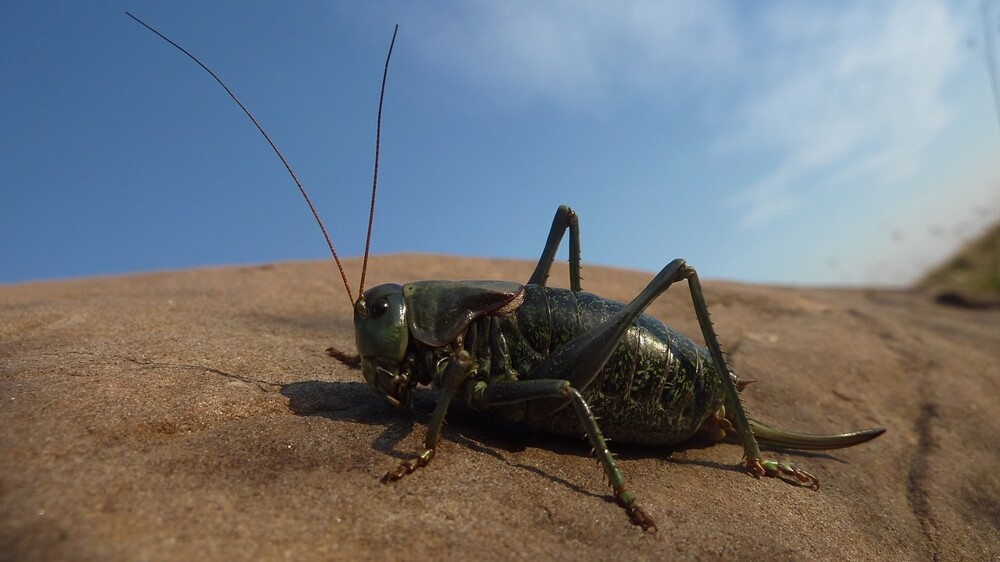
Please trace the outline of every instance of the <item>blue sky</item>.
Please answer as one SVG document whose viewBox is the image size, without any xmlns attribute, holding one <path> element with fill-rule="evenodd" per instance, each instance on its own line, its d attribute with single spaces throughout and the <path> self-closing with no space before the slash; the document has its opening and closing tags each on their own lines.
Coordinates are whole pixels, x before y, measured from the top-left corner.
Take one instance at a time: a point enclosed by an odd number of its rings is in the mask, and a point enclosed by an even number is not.
<svg viewBox="0 0 1000 562">
<path fill-rule="evenodd" d="M 581 215 L 583 262 L 655 271 L 675 257 L 685 257 L 704 277 L 785 284 L 904 285 L 1000 216 L 1000 127 L 987 66 L 981 5 L 978 1 L 786 2 L 340 2 L 9 2 L 0 21 L 0 283 L 218 265 L 325 258 L 326 245 L 279 161 L 240 111 L 200 68 L 124 15 L 128 9 L 196 54 L 229 84 L 268 130 L 311 194 L 342 257 L 363 253 L 379 83 L 393 24 L 401 25 L 387 85 L 374 253 L 414 252 L 536 259 L 556 206 L 569 203 Z M 987 5 L 991 31 L 1000 31 L 1000 2 Z"/>
</svg>

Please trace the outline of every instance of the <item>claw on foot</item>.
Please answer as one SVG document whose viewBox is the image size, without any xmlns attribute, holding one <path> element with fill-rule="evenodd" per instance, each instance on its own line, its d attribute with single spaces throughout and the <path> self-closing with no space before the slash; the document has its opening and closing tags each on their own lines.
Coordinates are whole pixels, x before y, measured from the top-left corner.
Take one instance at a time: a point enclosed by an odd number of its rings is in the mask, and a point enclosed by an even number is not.
<svg viewBox="0 0 1000 562">
<path fill-rule="evenodd" d="M 819 480 L 814 476 L 808 472 L 797 468 L 788 463 L 781 462 L 757 458 L 746 460 L 746 468 L 757 478 L 765 476 L 774 477 L 788 476 L 793 478 L 799 483 L 815 490 L 819 489 Z"/>
<path fill-rule="evenodd" d="M 642 527 L 643 531 L 650 531 L 655 533 L 657 529 L 655 522 L 637 505 L 634 504 L 625 508 L 633 524 L 637 525 Z"/>
<path fill-rule="evenodd" d="M 386 484 L 390 482 L 396 481 L 413 472 L 417 469 L 426 466 L 434 456 L 434 449 L 427 449 L 415 458 L 403 462 L 395 469 L 386 473 L 380 480 L 381 483 Z"/>
<path fill-rule="evenodd" d="M 652 518 L 648 516 L 636 502 L 635 497 L 633 493 L 624 488 L 624 485 L 614 486 L 615 496 L 618 504 L 624 508 L 629 516 L 632 523 L 642 527 L 643 531 L 649 531 L 656 532 L 657 528 L 655 523 Z"/>
</svg>

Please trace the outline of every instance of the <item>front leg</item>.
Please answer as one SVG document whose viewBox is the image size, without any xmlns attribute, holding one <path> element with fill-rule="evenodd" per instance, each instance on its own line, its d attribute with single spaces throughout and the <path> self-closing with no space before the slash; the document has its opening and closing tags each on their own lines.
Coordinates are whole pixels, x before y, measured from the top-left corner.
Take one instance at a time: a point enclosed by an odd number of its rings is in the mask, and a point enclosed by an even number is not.
<svg viewBox="0 0 1000 562">
<path fill-rule="evenodd" d="M 469 375 L 472 362 L 471 357 L 466 351 L 460 351 L 449 360 L 443 379 L 444 388 L 430 421 L 424 443 L 424 449 L 415 458 L 403 462 L 395 469 L 385 474 L 381 479 L 381 483 L 388 483 L 397 480 L 421 467 L 425 466 L 433 459 L 440 437 L 445 417 L 452 399 Z"/>
</svg>

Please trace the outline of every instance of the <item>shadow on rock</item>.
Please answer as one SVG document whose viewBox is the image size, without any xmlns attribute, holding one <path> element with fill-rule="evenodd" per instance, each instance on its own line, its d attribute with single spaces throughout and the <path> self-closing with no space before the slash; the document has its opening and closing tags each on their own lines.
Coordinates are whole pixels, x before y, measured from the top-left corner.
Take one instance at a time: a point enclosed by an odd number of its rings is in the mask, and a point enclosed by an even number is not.
<svg viewBox="0 0 1000 562">
<path fill-rule="evenodd" d="M 282 385 L 280 393 L 288 398 L 290 411 L 301 416 L 320 416 L 330 419 L 383 427 L 384 431 L 372 442 L 372 449 L 393 458 L 404 460 L 412 458 L 418 451 L 398 445 L 415 431 L 422 438 L 436 402 L 437 393 L 426 388 L 415 391 L 413 408 L 408 411 L 394 408 L 375 394 L 365 382 L 330 382 L 313 380 Z M 589 442 L 549 434 L 524 427 L 493 414 L 473 411 L 456 403 L 448 415 L 442 438 L 462 446 L 478 454 L 489 455 L 499 462 L 528 471 L 581 494 L 614 499 L 606 494 L 596 493 L 556 475 L 518 460 L 516 456 L 529 448 L 545 449 L 567 457 L 567 462 L 575 462 L 592 457 Z M 674 458 L 674 452 L 711 447 L 715 442 L 695 439 L 676 445 L 659 447 L 617 444 L 613 447 L 617 457 L 624 459 L 655 458 L 669 463 L 696 464 L 723 471 L 741 471 L 739 463 L 728 465 L 709 462 Z M 824 454 L 793 451 L 801 455 L 829 457 Z"/>
<path fill-rule="evenodd" d="M 396 446 L 414 430 L 416 420 L 421 415 L 394 409 L 376 395 L 367 384 L 359 382 L 329 382 L 313 380 L 282 385 L 280 393 L 289 399 L 289 409 L 298 416 L 321 416 L 332 420 L 351 421 L 368 425 L 384 426 L 384 431 L 373 442 L 372 448 L 386 455 L 401 459 L 409 458 L 413 454 L 399 451 Z"/>
</svg>

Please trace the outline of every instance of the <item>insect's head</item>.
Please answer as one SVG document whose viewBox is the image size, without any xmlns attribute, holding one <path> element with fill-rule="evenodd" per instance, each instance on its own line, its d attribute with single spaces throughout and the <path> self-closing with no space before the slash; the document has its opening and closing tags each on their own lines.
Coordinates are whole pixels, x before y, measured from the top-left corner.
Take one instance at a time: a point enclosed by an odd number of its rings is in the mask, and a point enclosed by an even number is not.
<svg viewBox="0 0 1000 562">
<path fill-rule="evenodd" d="M 377 286 L 364 292 L 354 305 L 354 319 L 357 351 L 361 358 L 361 369 L 366 382 L 395 407 L 409 407 L 412 401 L 412 387 L 410 376 L 404 366 L 409 336 L 402 286 L 390 283 Z"/>
</svg>

